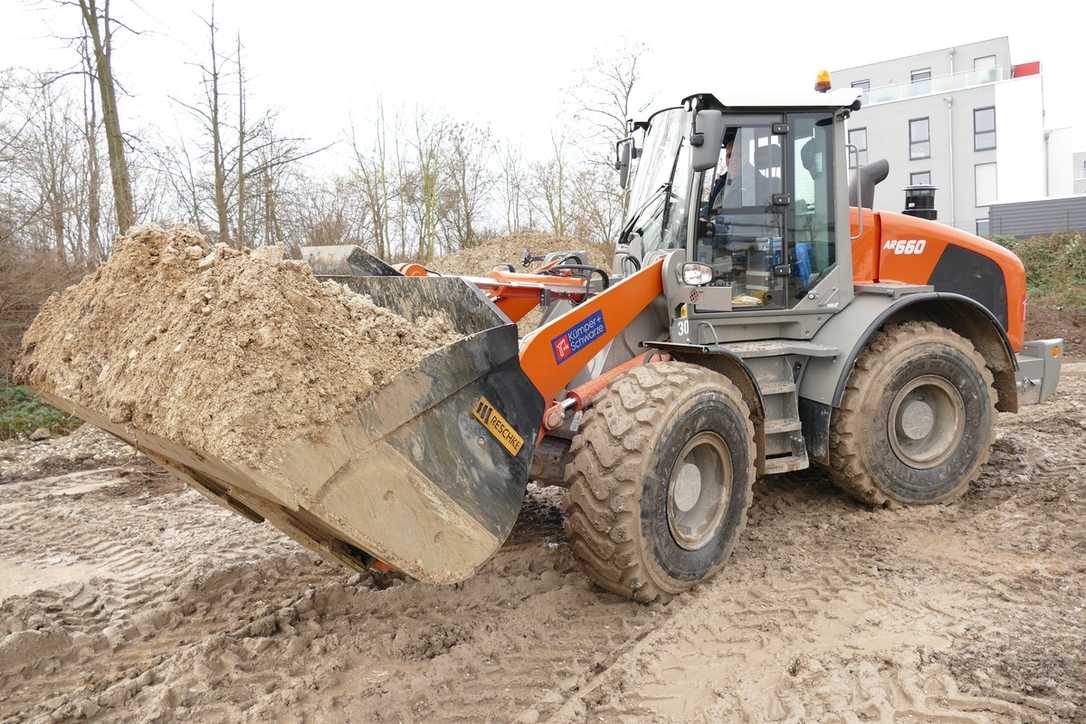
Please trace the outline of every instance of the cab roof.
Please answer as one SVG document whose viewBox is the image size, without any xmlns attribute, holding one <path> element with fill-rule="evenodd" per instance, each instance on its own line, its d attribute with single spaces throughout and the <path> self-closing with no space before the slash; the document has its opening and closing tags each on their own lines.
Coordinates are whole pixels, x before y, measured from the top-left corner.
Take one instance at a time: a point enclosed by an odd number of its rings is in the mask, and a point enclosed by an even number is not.
<svg viewBox="0 0 1086 724">
<path fill-rule="evenodd" d="M 813 91 L 773 93 L 755 93 L 743 92 L 723 94 L 719 97 L 711 93 L 696 93 L 683 99 L 684 104 L 695 99 L 699 99 L 699 108 L 714 108 L 730 111 L 773 110 L 810 110 L 829 109 L 833 110 L 846 109 L 853 111 L 859 110 L 861 102 L 862 90 L 852 87 L 835 89 L 825 92 Z"/>
</svg>

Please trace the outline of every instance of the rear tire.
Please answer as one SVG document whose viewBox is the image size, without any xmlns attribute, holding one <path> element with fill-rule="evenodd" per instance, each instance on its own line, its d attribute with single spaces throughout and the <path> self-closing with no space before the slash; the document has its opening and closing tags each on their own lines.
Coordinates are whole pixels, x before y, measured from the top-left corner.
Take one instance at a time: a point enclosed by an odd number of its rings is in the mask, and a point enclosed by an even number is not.
<svg viewBox="0 0 1086 724">
<path fill-rule="evenodd" d="M 840 408 L 834 410 L 830 438 L 830 466 L 835 483 L 851 495 L 873 506 L 891 501 L 906 504 L 930 504 L 948 501 L 963 494 L 988 458 L 994 432 L 995 409 L 992 374 L 970 341 L 932 322 L 907 322 L 888 327 L 873 338 L 852 369 Z"/>
<path fill-rule="evenodd" d="M 725 564 L 745 523 L 755 476 L 755 443 L 749 410 L 739 390 L 724 376 L 698 366 L 674 361 L 638 366 L 617 379 L 585 414 L 580 431 L 572 442 L 566 476 L 569 492 L 567 527 L 574 551 L 592 581 L 613 592 L 644 602 L 665 601 L 717 572 Z"/>
</svg>

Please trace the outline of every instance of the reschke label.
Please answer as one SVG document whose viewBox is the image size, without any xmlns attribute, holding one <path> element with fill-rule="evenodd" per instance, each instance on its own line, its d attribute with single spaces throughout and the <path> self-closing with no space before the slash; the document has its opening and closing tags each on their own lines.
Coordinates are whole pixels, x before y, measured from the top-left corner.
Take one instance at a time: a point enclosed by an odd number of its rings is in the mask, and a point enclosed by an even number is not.
<svg viewBox="0 0 1086 724">
<path fill-rule="evenodd" d="M 562 363 L 597 339 L 604 335 L 606 331 L 602 310 L 598 310 L 589 316 L 552 340 L 551 344 L 555 359 L 558 364 Z"/>
</svg>

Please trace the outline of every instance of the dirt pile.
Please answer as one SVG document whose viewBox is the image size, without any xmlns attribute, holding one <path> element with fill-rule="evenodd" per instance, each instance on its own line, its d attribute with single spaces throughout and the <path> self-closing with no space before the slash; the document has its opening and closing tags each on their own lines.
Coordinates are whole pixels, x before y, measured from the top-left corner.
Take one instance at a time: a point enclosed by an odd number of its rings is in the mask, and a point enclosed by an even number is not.
<svg viewBox="0 0 1086 724">
<path fill-rule="evenodd" d="M 1064 338 L 1064 353 L 1066 357 L 1077 360 L 1086 359 L 1086 308 L 1055 304 L 1052 300 L 1042 298 L 1038 301 L 1030 300 L 1027 306 L 1026 328 L 1026 339 Z"/>
<path fill-rule="evenodd" d="M 33 387 L 108 415 L 111 422 L 130 425 L 230 461 L 259 469 L 264 455 L 277 445 L 305 436 L 319 437 L 322 429 L 351 410 L 363 398 L 432 351 L 459 337 L 443 315 L 411 322 L 332 282 L 319 282 L 303 262 L 277 259 L 274 253 L 249 253 L 209 243 L 192 227 L 143 226 L 119 241 L 109 263 L 46 303 L 24 337 L 15 375 Z"/>
<path fill-rule="evenodd" d="M 526 250 L 536 257 L 557 251 L 585 251 L 589 257 L 586 263 L 610 270 L 612 250 L 611 246 L 592 242 L 557 238 L 552 235 L 539 233 L 521 233 L 483 241 L 477 246 L 452 253 L 434 260 L 428 267 L 445 274 L 482 275 L 500 265 L 510 264 L 518 271 L 528 271 L 539 266 L 537 261 L 525 268 L 523 261 Z"/>
<path fill-rule="evenodd" d="M 580 240 L 561 239 L 549 234 L 528 232 L 500 237 L 483 241 L 477 246 L 440 257 L 426 266 L 432 270 L 445 274 L 470 275 L 483 275 L 499 266 L 512 265 L 516 272 L 530 272 L 540 266 L 540 262 L 533 262 L 526 266 L 522 263 L 526 253 L 539 257 L 558 251 L 584 251 L 587 256 L 584 263 L 610 271 L 613 251 L 612 245 Z M 537 308 L 521 319 L 518 326 L 522 335 L 534 330 L 541 320 L 541 311 Z"/>
</svg>

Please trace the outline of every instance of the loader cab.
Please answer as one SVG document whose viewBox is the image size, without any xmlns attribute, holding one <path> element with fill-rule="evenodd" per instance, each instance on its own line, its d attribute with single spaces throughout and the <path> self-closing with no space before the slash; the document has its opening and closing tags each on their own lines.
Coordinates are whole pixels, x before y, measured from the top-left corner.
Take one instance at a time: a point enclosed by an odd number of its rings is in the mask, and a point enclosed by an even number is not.
<svg viewBox="0 0 1086 724">
<path fill-rule="evenodd" d="M 847 98 L 819 93 L 787 105 L 723 102 L 708 94 L 690 96 L 680 106 L 663 110 L 636 126 L 646 132 L 630 194 L 627 218 L 619 240 L 618 272 L 634 263 L 626 255 L 642 261 L 660 251 L 683 248 L 686 260 L 706 265 L 712 272 L 706 288 L 724 293 L 706 294 L 717 302 L 702 306 L 701 312 L 726 313 L 798 309 L 826 301 L 832 288 L 838 304 L 848 301 L 840 295 L 851 285 L 844 121 L 856 98 L 846 90 Z M 716 162 L 707 168 L 699 142 L 720 144 Z M 697 123 L 709 113 L 716 114 L 711 120 L 722 129 L 720 135 L 707 140 L 714 124 Z"/>
</svg>

